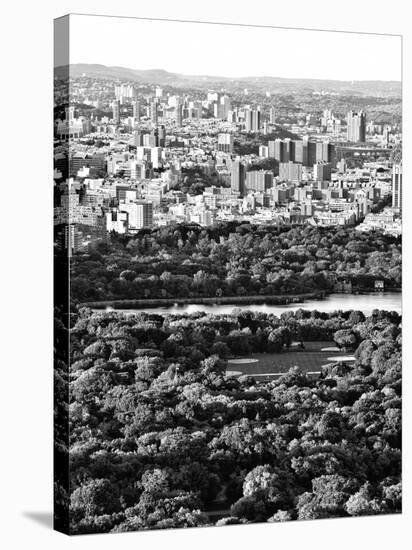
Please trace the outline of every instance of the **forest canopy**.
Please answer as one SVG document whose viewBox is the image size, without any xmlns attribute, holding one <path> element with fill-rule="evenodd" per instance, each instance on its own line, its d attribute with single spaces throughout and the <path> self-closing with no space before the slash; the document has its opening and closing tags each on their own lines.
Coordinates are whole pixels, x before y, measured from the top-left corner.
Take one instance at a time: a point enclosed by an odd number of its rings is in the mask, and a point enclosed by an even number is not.
<svg viewBox="0 0 412 550">
<path fill-rule="evenodd" d="M 109 242 L 100 244 L 90 253 L 76 254 L 71 261 L 71 290 L 73 303 L 109 300 L 160 298 L 188 298 L 255 295 L 271 296 L 303 294 L 320 291 L 331 292 L 339 281 L 347 281 L 360 290 L 373 290 L 376 279 L 383 281 L 386 288 L 401 288 L 401 239 L 380 232 L 361 233 L 351 228 L 323 228 L 304 226 L 279 228 L 272 226 L 255 226 L 248 223 L 229 222 L 208 228 L 185 224 L 142 230 L 134 236 L 126 237 L 112 235 Z"/>
<path fill-rule="evenodd" d="M 229 315 L 173 315 L 97 313 L 83 307 L 72 317 L 70 376 L 70 530 L 73 534 L 267 521 L 272 522 L 401 512 L 401 318 L 396 312 L 375 311 L 367 319 L 360 311 L 325 313 L 300 310 L 277 316 L 250 312 L 234 312 Z M 312 377 L 297 367 L 274 380 L 259 382 L 252 375 L 236 378 L 226 376 L 227 357 L 275 349 L 286 354 L 288 343 L 293 339 L 330 340 L 354 350 L 355 360 L 351 365 L 337 362 L 321 367 L 319 377 Z M 224 509 L 223 515 L 213 512 Z"/>
</svg>

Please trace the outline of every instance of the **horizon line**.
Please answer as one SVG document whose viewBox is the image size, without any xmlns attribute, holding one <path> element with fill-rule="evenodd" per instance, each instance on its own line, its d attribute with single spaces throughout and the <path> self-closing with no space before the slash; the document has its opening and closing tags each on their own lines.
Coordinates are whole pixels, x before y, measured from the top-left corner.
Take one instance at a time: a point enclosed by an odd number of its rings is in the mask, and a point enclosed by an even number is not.
<svg viewBox="0 0 412 550">
<path fill-rule="evenodd" d="M 59 65 L 53 68 L 55 70 L 77 65 L 100 65 L 109 69 L 122 69 L 132 71 L 140 71 L 144 72 L 155 71 L 160 71 L 181 76 L 190 77 L 198 77 L 231 80 L 233 80 L 267 78 L 286 80 L 296 80 L 313 81 L 326 82 L 328 81 L 344 83 L 357 82 L 381 82 L 402 84 L 402 80 L 370 78 L 368 79 L 350 79 L 342 80 L 334 78 L 318 78 L 289 76 L 280 76 L 262 75 L 258 76 L 254 75 L 236 76 L 228 76 L 205 74 L 192 74 L 170 71 L 161 68 L 139 69 L 117 65 L 106 65 L 102 63 L 82 62 L 77 62 L 64 65 Z"/>
</svg>

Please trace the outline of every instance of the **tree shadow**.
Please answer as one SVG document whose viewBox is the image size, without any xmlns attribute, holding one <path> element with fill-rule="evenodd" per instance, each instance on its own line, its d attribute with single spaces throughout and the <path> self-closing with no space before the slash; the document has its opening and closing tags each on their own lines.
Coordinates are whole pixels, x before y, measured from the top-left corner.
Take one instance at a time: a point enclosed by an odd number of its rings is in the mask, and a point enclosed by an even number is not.
<svg viewBox="0 0 412 550">
<path fill-rule="evenodd" d="M 49 529 L 53 529 L 53 512 L 42 512 L 32 511 L 22 512 L 23 516 Z"/>
</svg>

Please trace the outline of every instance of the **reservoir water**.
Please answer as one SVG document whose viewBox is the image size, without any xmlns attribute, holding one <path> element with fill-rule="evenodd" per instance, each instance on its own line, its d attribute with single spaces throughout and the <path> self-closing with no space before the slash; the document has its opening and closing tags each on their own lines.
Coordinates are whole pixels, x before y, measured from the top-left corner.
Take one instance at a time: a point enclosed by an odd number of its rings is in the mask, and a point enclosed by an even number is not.
<svg viewBox="0 0 412 550">
<path fill-rule="evenodd" d="M 379 309 L 401 313 L 402 305 L 401 300 L 402 296 L 400 292 L 382 292 L 356 295 L 352 294 L 331 294 L 320 300 L 313 299 L 299 303 L 295 303 L 284 305 L 262 304 L 250 304 L 246 305 L 228 304 L 197 304 L 195 303 L 162 307 L 135 309 L 116 309 L 127 314 L 143 312 L 161 314 L 179 314 L 201 312 L 216 314 L 226 314 L 231 313 L 234 309 L 261 312 L 269 314 L 274 314 L 278 316 L 287 311 L 295 311 L 299 309 L 312 310 L 316 310 L 326 312 L 330 312 L 338 310 L 357 310 L 361 311 L 366 315 L 370 315 L 374 309 Z"/>
</svg>

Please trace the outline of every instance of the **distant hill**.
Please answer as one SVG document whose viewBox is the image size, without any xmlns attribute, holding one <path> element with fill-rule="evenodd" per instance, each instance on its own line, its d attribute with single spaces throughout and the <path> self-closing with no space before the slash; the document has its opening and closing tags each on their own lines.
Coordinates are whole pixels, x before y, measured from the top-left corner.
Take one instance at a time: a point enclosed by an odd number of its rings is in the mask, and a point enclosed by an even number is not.
<svg viewBox="0 0 412 550">
<path fill-rule="evenodd" d="M 205 75 L 187 75 L 172 73 L 162 69 L 140 70 L 114 66 L 107 66 L 99 64 L 81 64 L 70 64 L 70 75 L 75 76 L 80 76 L 84 74 L 91 77 L 127 80 L 143 83 L 157 84 L 165 86 L 184 87 L 215 87 L 222 86 L 228 89 L 240 86 L 245 86 L 274 91 L 296 91 L 296 89 L 305 89 L 315 91 L 333 91 L 358 93 L 370 95 L 401 95 L 401 83 L 397 81 L 347 81 L 312 79 L 285 78 L 268 76 L 262 77 L 243 77 L 235 78 Z M 55 75 L 63 77 L 67 74 L 67 66 L 55 67 Z"/>
</svg>

